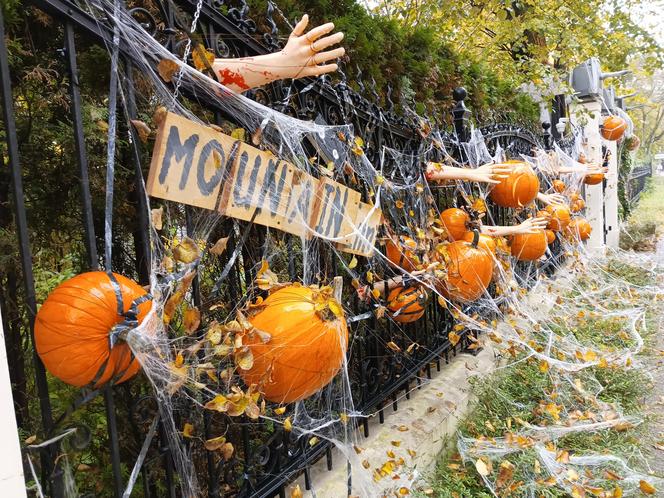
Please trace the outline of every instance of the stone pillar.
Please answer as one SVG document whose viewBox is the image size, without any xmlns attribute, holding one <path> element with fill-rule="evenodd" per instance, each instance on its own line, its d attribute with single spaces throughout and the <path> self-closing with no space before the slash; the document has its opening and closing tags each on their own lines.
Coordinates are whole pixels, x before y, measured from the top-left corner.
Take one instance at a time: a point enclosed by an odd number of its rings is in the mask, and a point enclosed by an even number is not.
<svg viewBox="0 0 664 498">
<path fill-rule="evenodd" d="M 618 208 L 619 204 L 618 193 L 618 151 L 617 142 L 613 141 L 602 141 L 610 155 L 608 166 L 609 170 L 606 176 L 604 194 L 604 208 L 605 242 L 607 248 L 613 249 L 617 249 L 619 245 L 619 227 Z"/>
<path fill-rule="evenodd" d="M 1 317 L 0 318 L 0 428 L 0 441 L 2 441 L 3 449 L 0 453 L 0 486 L 3 496 L 9 497 L 23 498 L 27 497 L 25 486 L 20 445 L 14 409 L 8 363 Z"/>
<path fill-rule="evenodd" d="M 583 127 L 586 142 L 584 148 L 587 161 L 596 164 L 602 164 L 602 140 L 599 129 L 601 118 L 601 103 L 596 101 L 577 103 L 571 109 L 570 117 L 573 122 Z M 605 247 L 604 230 L 604 188 L 601 183 L 597 185 L 585 185 L 586 217 L 592 228 L 592 232 L 587 244 L 588 250 L 603 251 Z"/>
</svg>

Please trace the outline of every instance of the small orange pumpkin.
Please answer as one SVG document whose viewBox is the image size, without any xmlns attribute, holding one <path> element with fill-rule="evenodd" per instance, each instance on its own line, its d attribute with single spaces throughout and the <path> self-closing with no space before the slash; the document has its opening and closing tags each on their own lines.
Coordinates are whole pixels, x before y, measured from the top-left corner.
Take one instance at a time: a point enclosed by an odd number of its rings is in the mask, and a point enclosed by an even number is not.
<svg viewBox="0 0 664 498">
<path fill-rule="evenodd" d="M 553 181 L 552 185 L 555 192 L 560 193 L 564 192 L 566 188 L 566 186 L 564 182 L 560 180 L 557 179 Z"/>
<path fill-rule="evenodd" d="M 240 376 L 247 385 L 257 384 L 265 399 L 277 403 L 290 403 L 307 398 L 329 384 L 341 368 L 347 350 L 348 332 L 345 318 L 338 302 L 328 294 L 318 289 L 294 284 L 274 291 L 263 302 L 263 308 L 248 319 L 254 327 L 270 335 L 269 341 L 265 342 L 256 334 L 247 335 L 244 344 L 249 347 L 253 355 L 253 366 L 247 370 L 239 370 Z M 324 313 L 319 310 L 328 307 Z M 333 308 L 338 314 L 332 313 Z"/>
<path fill-rule="evenodd" d="M 540 230 L 535 233 L 521 234 L 517 234 L 511 237 L 511 242 L 510 247 L 512 256 L 516 257 L 520 261 L 535 261 L 544 255 L 548 246 L 547 241 L 547 236 L 544 230 Z"/>
<path fill-rule="evenodd" d="M 580 211 L 584 209 L 586 205 L 584 200 L 582 198 L 576 199 L 578 200 L 573 201 L 571 205 L 570 206 L 570 210 L 575 213 Z"/>
<path fill-rule="evenodd" d="M 448 239 L 451 241 L 462 239 L 468 230 L 467 225 L 470 221 L 470 217 L 467 212 L 462 209 L 456 208 L 449 208 L 440 213 L 440 219 L 448 234 Z"/>
<path fill-rule="evenodd" d="M 604 118 L 601 130 L 601 134 L 604 139 L 611 141 L 616 141 L 621 139 L 628 126 L 627 121 L 617 115 L 609 115 Z"/>
<path fill-rule="evenodd" d="M 491 236 L 484 234 L 479 235 L 478 247 L 487 251 L 492 256 L 495 254 L 497 246 L 495 239 Z M 473 242 L 475 236 L 474 231 L 467 231 L 464 236 L 462 240 L 469 242 Z"/>
<path fill-rule="evenodd" d="M 546 228 L 556 231 L 560 231 L 565 229 L 569 224 L 571 220 L 570 210 L 566 205 L 560 204 L 546 206 L 546 211 L 552 215 Z"/>
<path fill-rule="evenodd" d="M 409 323 L 418 320 L 423 316 L 428 300 L 428 293 L 423 289 L 416 286 L 410 287 L 398 287 L 391 290 L 387 300 L 387 308 L 389 313 L 393 320 L 399 323 Z"/>
<path fill-rule="evenodd" d="M 492 189 L 490 195 L 491 200 L 496 204 L 503 207 L 517 208 L 525 206 L 534 200 L 539 191 L 540 183 L 538 178 L 531 166 L 524 162 L 518 161 L 509 161 L 507 162 L 512 168 L 511 173 Z"/>
<path fill-rule="evenodd" d="M 111 348 L 110 337 L 115 328 L 127 320 L 136 325 L 141 322 L 150 308 L 147 292 L 135 282 L 121 275 L 113 274 L 115 284 L 106 272 L 99 271 L 80 274 L 58 285 L 49 295 L 42 305 L 35 319 L 34 338 L 37 352 L 47 370 L 54 376 L 68 384 L 80 387 L 91 385 L 98 387 L 110 382 L 117 384 L 128 380 L 139 371 L 140 365 L 125 342 L 119 338 Z M 118 294 L 122 297 L 123 314 L 118 313 Z"/>
<path fill-rule="evenodd" d="M 464 302 L 472 302 L 479 298 L 486 290 L 493 276 L 494 262 L 493 257 L 485 250 L 478 247 L 479 239 L 479 232 L 475 231 L 475 239 L 470 243 L 463 241 L 454 241 L 447 245 L 445 258 L 447 265 L 447 279 L 438 283 L 438 289 L 452 300 Z"/>
<path fill-rule="evenodd" d="M 628 150 L 632 152 L 637 150 L 640 146 L 641 143 L 639 137 L 636 135 L 632 135 L 626 142 L 626 146 Z"/>
<path fill-rule="evenodd" d="M 582 198 L 579 192 L 574 192 L 569 195 L 570 201 L 574 201 L 582 199 Z"/>
<path fill-rule="evenodd" d="M 582 241 L 586 240 L 590 237 L 592 230 L 590 223 L 584 218 L 574 218 L 568 227 L 568 232 Z"/>
<path fill-rule="evenodd" d="M 552 219 L 551 218 L 551 214 L 549 211 L 543 210 L 538 210 L 536 214 L 536 218 L 544 218 L 548 220 Z"/>
<path fill-rule="evenodd" d="M 604 179 L 604 174 L 602 173 L 592 173 L 594 174 L 589 174 L 584 177 L 584 183 L 588 185 L 595 185 L 601 183 Z"/>
<path fill-rule="evenodd" d="M 419 258 L 416 253 L 417 243 L 411 238 L 407 236 L 401 236 L 396 241 L 392 238 L 389 238 L 386 243 L 385 249 L 386 257 L 390 262 L 408 272 L 414 271 L 420 263 Z"/>
<path fill-rule="evenodd" d="M 547 244 L 551 244 L 556 240 L 556 236 L 554 231 L 549 229 L 546 229 L 545 232 L 547 240 Z"/>
</svg>

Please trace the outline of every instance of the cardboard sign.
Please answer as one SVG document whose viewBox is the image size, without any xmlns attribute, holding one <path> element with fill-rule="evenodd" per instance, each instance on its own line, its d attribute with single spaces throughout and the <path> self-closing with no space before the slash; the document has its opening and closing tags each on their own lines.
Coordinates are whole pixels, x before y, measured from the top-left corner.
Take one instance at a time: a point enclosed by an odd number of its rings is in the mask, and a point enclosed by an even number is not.
<svg viewBox="0 0 664 498">
<path fill-rule="evenodd" d="M 233 161 L 234 157 L 233 151 L 237 149 L 241 143 L 208 127 L 193 122 L 173 113 L 168 112 L 157 134 L 147 184 L 147 192 L 152 196 L 212 210 L 216 209 L 224 172 Z"/>
<path fill-rule="evenodd" d="M 343 252 L 369 257 L 373 255 L 377 236 L 382 217 L 382 211 L 379 209 L 374 209 L 373 205 L 361 202 L 358 209 L 356 218 L 353 222 L 357 232 L 350 240 L 347 245 L 341 245 L 337 247 Z"/>
<path fill-rule="evenodd" d="M 344 251 L 360 255 L 371 255 L 381 217 L 379 209 L 367 217 L 373 206 L 360 202 L 360 193 L 328 178 L 317 179 L 268 152 L 262 151 L 213 129 L 168 112 L 157 133 L 147 184 L 148 192 L 151 196 L 217 211 L 223 215 L 271 227 L 302 237 L 319 236 L 337 244 Z"/>
<path fill-rule="evenodd" d="M 361 200 L 361 194 L 329 178 L 319 179 L 319 188 L 317 193 L 315 206 L 310 225 L 314 231 L 314 235 L 329 240 L 334 243 L 343 244 L 348 244 L 353 236 L 354 228 L 351 220 L 355 220 Z"/>
<path fill-rule="evenodd" d="M 310 238 L 313 234 L 309 227 L 320 185 L 317 179 L 298 169 L 290 163 L 280 160 L 269 152 L 264 152 L 244 144 L 240 146 L 237 159 L 230 169 L 230 178 L 222 194 L 219 209 L 223 215 L 247 221 L 254 219 L 254 223 L 272 227 L 302 237 Z"/>
</svg>

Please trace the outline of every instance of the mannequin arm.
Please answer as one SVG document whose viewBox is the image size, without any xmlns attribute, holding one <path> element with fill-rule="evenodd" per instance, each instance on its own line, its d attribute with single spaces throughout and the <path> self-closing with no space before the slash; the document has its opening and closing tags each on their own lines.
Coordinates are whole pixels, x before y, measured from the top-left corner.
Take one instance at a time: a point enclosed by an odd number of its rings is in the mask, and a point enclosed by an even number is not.
<svg viewBox="0 0 664 498">
<path fill-rule="evenodd" d="M 539 230 L 546 228 L 548 221 L 545 217 L 539 217 L 537 218 L 529 218 L 518 225 L 510 226 L 492 226 L 482 225 L 481 229 L 481 233 L 492 236 L 504 236 L 520 234 L 535 233 Z"/>
<path fill-rule="evenodd" d="M 427 278 L 426 273 L 438 266 L 438 263 L 434 263 L 424 270 L 418 270 L 411 272 L 407 275 L 400 275 L 384 281 L 375 282 L 373 285 L 365 285 L 357 289 L 358 298 L 362 301 L 368 301 L 373 297 L 372 293 L 372 289 L 376 289 L 380 294 L 383 297 L 393 289 L 399 287 L 410 284 L 408 282 L 416 283 Z"/>
<path fill-rule="evenodd" d="M 426 176 L 427 180 L 432 181 L 459 180 L 464 181 L 481 182 L 493 184 L 499 184 L 501 179 L 506 178 L 511 170 L 510 166 L 503 164 L 488 164 L 480 166 L 477 168 L 462 168 L 451 166 L 443 165 L 439 163 L 429 162 L 427 165 Z"/>
<path fill-rule="evenodd" d="M 329 36 L 325 36 L 334 29 L 334 23 L 328 23 L 314 28 L 305 34 L 305 30 L 309 20 L 306 13 L 293 30 L 285 47 L 279 52 L 259 56 L 230 59 L 215 59 L 212 65 L 215 75 L 221 83 L 236 92 L 242 92 L 281 79 L 317 76 L 338 70 L 337 64 L 329 62 L 343 56 L 346 50 L 342 47 L 330 50 L 325 49 L 340 42 L 344 37 L 343 33 L 336 33 Z"/>
<path fill-rule="evenodd" d="M 563 195 L 556 193 L 546 194 L 539 192 L 537 195 L 536 199 L 546 205 L 557 204 L 563 204 L 567 201 Z"/>
</svg>

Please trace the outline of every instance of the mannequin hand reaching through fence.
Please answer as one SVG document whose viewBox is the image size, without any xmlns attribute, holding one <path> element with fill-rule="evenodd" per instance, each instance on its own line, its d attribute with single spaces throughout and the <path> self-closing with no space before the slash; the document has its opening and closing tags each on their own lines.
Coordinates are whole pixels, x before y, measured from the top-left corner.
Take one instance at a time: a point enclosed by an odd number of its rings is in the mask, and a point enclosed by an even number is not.
<svg viewBox="0 0 664 498">
<path fill-rule="evenodd" d="M 545 194 L 540 192 L 538 193 L 536 198 L 541 202 L 546 205 L 557 204 L 566 204 L 566 198 L 562 194 L 556 193 Z"/>
<path fill-rule="evenodd" d="M 284 79 L 317 76 L 335 71 L 339 68 L 333 61 L 345 55 L 345 49 L 341 47 L 335 49 L 325 50 L 342 41 L 344 36 L 341 32 L 326 36 L 334 30 L 334 23 L 327 23 L 316 27 L 305 33 L 309 18 L 306 13 L 294 28 L 285 47 L 281 51 L 270 54 L 258 56 L 232 59 L 215 59 L 212 65 L 215 74 L 221 83 L 232 90 L 242 92 L 277 80 Z"/>
<path fill-rule="evenodd" d="M 556 173 L 560 174 L 575 173 L 591 174 L 602 173 L 608 173 L 608 168 L 600 166 L 595 164 L 589 163 L 577 163 L 576 165 L 570 166 L 558 166 Z"/>
<path fill-rule="evenodd" d="M 365 285 L 358 288 L 357 293 L 359 299 L 366 302 L 373 297 L 377 297 L 372 294 L 374 289 L 378 292 L 378 297 L 382 296 L 385 297 L 387 293 L 393 289 L 402 286 L 406 286 L 426 281 L 433 277 L 433 270 L 440 265 L 436 262 L 431 264 L 425 269 L 412 271 L 408 274 L 403 276 L 398 276 L 387 280 L 376 282 L 372 285 Z"/>
<path fill-rule="evenodd" d="M 493 236 L 504 236 L 520 234 L 536 233 L 539 230 L 546 228 L 549 220 L 545 217 L 539 217 L 535 218 L 529 218 L 517 225 L 511 226 L 494 226 L 482 225 L 481 229 L 481 233 Z"/>
<path fill-rule="evenodd" d="M 427 180 L 433 181 L 456 180 L 478 182 L 483 183 L 498 184 L 502 179 L 507 177 L 511 170 L 511 166 L 504 164 L 487 164 L 474 168 L 462 168 L 444 165 L 437 163 L 429 162 L 427 165 L 426 176 Z"/>
<path fill-rule="evenodd" d="M 538 231 L 546 228 L 549 222 L 548 218 L 544 217 L 538 217 L 534 218 L 529 218 L 514 227 L 513 235 L 520 234 L 524 234 L 537 233 Z"/>
</svg>

